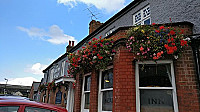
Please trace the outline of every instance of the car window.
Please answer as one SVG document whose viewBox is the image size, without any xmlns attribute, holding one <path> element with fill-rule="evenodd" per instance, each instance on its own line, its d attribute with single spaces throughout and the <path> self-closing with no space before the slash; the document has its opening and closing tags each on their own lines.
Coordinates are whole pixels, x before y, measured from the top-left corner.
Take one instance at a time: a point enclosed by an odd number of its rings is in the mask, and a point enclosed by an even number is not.
<svg viewBox="0 0 200 112">
<path fill-rule="evenodd" d="M 34 107 L 26 107 L 24 112 L 57 112 L 52 110 L 40 108 Z"/>
<path fill-rule="evenodd" d="M 17 112 L 19 108 L 19 106 L 0 106 L 0 112 Z"/>
</svg>

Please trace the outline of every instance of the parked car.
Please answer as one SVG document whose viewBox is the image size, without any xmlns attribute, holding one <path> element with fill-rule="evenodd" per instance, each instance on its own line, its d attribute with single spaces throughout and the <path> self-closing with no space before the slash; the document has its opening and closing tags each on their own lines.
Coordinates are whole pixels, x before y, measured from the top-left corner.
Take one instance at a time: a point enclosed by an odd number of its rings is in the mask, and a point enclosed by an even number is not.
<svg viewBox="0 0 200 112">
<path fill-rule="evenodd" d="M 5 99 L 0 99 L 0 112 L 66 112 L 68 111 L 64 108 L 53 105 L 48 104 L 44 103 L 41 103 L 33 101 L 28 100 L 24 99 L 26 100 L 18 99 L 7 99 L 3 98 Z"/>
<path fill-rule="evenodd" d="M 30 99 L 26 97 L 16 96 L 13 95 L 9 96 L 5 95 L 7 96 L 0 96 L 0 100 L 11 100 L 9 99 L 13 100 L 12 99 L 25 100 L 30 100 Z"/>
</svg>

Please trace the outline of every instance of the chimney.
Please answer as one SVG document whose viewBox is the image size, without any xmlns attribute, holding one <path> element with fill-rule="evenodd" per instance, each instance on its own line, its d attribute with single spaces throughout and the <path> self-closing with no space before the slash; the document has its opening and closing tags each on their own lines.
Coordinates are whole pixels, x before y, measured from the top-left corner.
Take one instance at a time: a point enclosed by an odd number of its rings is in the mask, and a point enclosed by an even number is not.
<svg viewBox="0 0 200 112">
<path fill-rule="evenodd" d="M 69 39 L 69 44 L 66 48 L 66 52 L 68 52 L 74 45 L 74 41 L 71 41 Z M 71 43 L 72 42 L 72 46 Z"/>
<path fill-rule="evenodd" d="M 98 22 L 100 21 L 92 20 L 89 24 L 89 34 L 90 34 L 102 25 L 103 23 Z"/>
</svg>

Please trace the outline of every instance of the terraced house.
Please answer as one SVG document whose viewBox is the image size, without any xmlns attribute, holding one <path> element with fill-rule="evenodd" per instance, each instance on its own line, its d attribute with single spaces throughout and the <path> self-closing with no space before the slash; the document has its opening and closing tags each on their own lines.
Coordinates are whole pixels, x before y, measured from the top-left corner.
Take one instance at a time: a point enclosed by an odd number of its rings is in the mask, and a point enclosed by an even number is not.
<svg viewBox="0 0 200 112">
<path fill-rule="evenodd" d="M 71 56 L 67 62 L 69 54 L 66 53 L 51 64 L 48 68 L 44 70 L 44 83 L 55 81 L 45 88 L 51 88 L 50 91 L 46 90 L 41 92 L 41 98 L 44 102 L 62 105 L 66 104 L 67 109 L 71 112 L 137 112 L 200 112 L 200 104 L 199 87 L 200 83 L 199 62 L 200 16 L 200 0 L 194 0 L 135 0 L 104 23 L 93 20 L 90 22 L 89 35 L 86 37 L 75 46 L 69 49 L 68 53 L 74 53 L 79 54 L 80 58 L 75 58 L 79 61 L 75 64 L 76 60 L 71 60 L 73 54 Z M 112 42 L 111 50 L 115 49 L 115 52 L 102 50 L 103 47 L 111 45 L 103 43 L 112 38 L 111 44 Z M 84 48 L 85 44 L 92 47 L 93 53 L 90 48 Z M 69 69 L 70 74 L 67 73 L 68 65 L 74 69 Z M 100 70 L 102 64 L 105 68 Z M 110 61 L 100 61 L 105 59 Z M 81 51 L 85 50 L 84 55 Z M 101 36 L 100 41 L 97 38 Z M 142 27 L 135 25 L 143 25 Z M 190 42 L 186 41 L 190 38 Z M 103 57 L 108 55 L 111 57 Z M 84 60 L 90 59 L 90 61 L 86 61 Z M 87 64 L 89 66 L 81 66 Z M 89 53 L 86 56 L 85 52 Z M 55 83 L 56 86 L 51 86 Z M 113 56 L 109 54 L 114 53 Z M 72 74 L 74 77 L 70 78 Z M 180 32 L 175 31 L 180 30 Z"/>
</svg>

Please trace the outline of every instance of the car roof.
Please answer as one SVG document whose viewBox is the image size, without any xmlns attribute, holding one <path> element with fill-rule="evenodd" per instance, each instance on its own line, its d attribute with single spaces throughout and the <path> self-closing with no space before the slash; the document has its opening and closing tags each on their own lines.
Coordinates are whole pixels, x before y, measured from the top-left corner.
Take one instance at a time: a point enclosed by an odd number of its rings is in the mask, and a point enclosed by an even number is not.
<svg viewBox="0 0 200 112">
<path fill-rule="evenodd" d="M 33 107 L 37 107 L 49 109 L 57 110 L 61 111 L 66 112 L 66 108 L 65 110 L 64 108 L 49 104 L 43 103 L 32 101 L 26 100 L 12 99 L 7 100 L 5 99 L 0 99 L 0 105 L 24 105 Z"/>
</svg>

